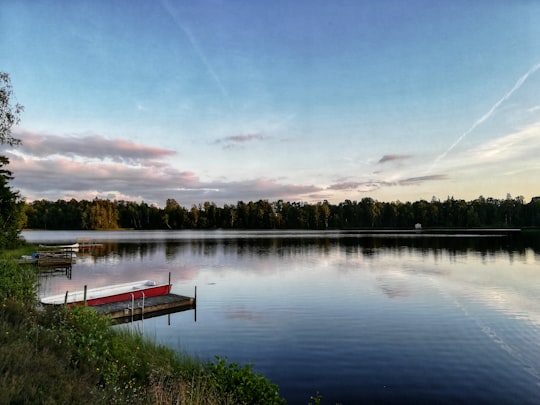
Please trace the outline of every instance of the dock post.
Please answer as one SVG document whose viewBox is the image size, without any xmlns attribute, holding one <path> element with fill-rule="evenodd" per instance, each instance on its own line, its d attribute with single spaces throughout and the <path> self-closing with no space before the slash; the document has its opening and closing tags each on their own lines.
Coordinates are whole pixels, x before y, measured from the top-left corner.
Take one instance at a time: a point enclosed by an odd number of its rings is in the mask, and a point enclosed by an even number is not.
<svg viewBox="0 0 540 405">
<path fill-rule="evenodd" d="M 133 324 L 134 312 L 134 300 L 135 302 L 134 294 L 132 293 L 130 293 L 131 297 L 131 305 L 130 310 L 131 308 L 131 324 Z"/>
<path fill-rule="evenodd" d="M 87 285 L 84 285 L 84 299 L 83 297 L 84 306 L 88 305 L 87 304 Z"/>
<path fill-rule="evenodd" d="M 194 299 L 193 305 L 194 307 L 194 322 L 197 322 L 197 286 L 195 286 Z"/>
</svg>

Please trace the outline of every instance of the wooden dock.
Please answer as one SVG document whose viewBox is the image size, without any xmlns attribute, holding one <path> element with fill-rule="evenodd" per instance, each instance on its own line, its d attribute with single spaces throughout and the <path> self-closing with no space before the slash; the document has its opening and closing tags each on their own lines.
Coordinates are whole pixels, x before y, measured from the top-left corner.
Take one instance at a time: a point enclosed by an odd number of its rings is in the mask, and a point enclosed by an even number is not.
<svg viewBox="0 0 540 405">
<path fill-rule="evenodd" d="M 92 239 L 86 238 L 80 238 L 75 242 L 79 244 L 78 249 L 81 250 L 92 250 L 103 247 L 103 243 L 95 243 Z"/>
<path fill-rule="evenodd" d="M 157 316 L 189 310 L 196 309 L 196 296 L 195 298 L 174 294 L 168 294 L 160 296 L 150 297 L 143 299 L 139 299 L 92 306 L 98 313 L 108 314 L 117 322 L 127 322 L 149 318 Z"/>
<path fill-rule="evenodd" d="M 23 257 L 18 260 L 18 264 L 32 264 L 41 267 L 63 267 L 70 266 L 76 263 L 75 257 L 71 255 L 70 256 L 62 255 L 57 256 L 47 255 L 39 255 L 35 257 Z"/>
<path fill-rule="evenodd" d="M 75 258 L 63 256 L 41 256 L 36 259 L 35 264 L 40 267 L 63 267 L 70 266 L 76 262 Z"/>
</svg>

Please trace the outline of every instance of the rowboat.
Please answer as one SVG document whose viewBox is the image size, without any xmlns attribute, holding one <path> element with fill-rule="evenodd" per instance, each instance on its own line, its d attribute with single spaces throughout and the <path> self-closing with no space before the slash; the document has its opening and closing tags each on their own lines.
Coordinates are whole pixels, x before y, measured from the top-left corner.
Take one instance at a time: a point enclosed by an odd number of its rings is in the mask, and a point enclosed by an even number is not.
<svg viewBox="0 0 540 405">
<path fill-rule="evenodd" d="M 106 286 L 97 288 L 86 289 L 86 305 L 92 306 L 135 299 L 151 297 L 169 294 L 172 284 L 159 284 L 152 280 L 142 280 L 133 282 Z M 40 300 L 43 305 L 61 305 L 65 303 L 70 306 L 79 305 L 83 305 L 85 298 L 85 290 L 69 292 L 62 294 L 45 297 Z"/>
<path fill-rule="evenodd" d="M 38 246 L 42 248 L 53 249 L 59 249 L 63 250 L 72 249 L 74 250 L 79 248 L 79 242 L 71 244 L 55 245 L 45 245 L 41 244 Z"/>
</svg>

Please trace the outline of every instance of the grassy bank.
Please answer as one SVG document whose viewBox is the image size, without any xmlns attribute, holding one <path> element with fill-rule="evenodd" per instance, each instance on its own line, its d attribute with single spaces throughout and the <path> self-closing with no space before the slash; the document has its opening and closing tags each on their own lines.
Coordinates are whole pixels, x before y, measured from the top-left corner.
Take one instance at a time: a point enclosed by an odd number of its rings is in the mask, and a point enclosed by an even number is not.
<svg viewBox="0 0 540 405">
<path fill-rule="evenodd" d="M 19 266 L 13 258 L 21 254 L 20 250 L 0 257 L 0 403 L 57 404 L 101 403 L 138 404 L 286 404 L 279 394 L 277 386 L 247 366 L 242 367 L 219 358 L 212 362 L 203 362 L 186 355 L 180 355 L 169 349 L 146 340 L 139 335 L 111 328 L 111 321 L 88 307 L 39 309 L 36 300 L 37 275 L 33 266 Z"/>
</svg>

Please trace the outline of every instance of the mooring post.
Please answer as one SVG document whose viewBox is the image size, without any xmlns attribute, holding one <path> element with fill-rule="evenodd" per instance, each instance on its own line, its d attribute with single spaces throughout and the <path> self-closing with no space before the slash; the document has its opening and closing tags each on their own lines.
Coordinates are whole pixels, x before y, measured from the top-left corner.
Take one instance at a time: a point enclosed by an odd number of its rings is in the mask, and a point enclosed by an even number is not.
<svg viewBox="0 0 540 405">
<path fill-rule="evenodd" d="M 87 285 L 84 285 L 84 299 L 83 297 L 84 306 L 88 305 L 87 304 Z"/>
<path fill-rule="evenodd" d="M 195 286 L 194 299 L 194 322 L 197 322 L 197 286 Z"/>
</svg>

